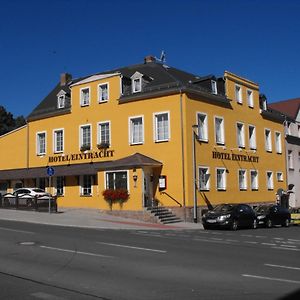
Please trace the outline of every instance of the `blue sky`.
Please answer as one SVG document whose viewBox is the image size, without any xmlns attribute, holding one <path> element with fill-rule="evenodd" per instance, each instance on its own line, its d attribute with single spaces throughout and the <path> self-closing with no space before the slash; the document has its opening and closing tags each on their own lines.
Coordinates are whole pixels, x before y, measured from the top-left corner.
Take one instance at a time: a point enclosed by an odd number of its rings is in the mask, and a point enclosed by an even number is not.
<svg viewBox="0 0 300 300">
<path fill-rule="evenodd" d="M 15 116 L 22 115 L 27 116 L 51 90 L 57 84 L 61 73 L 68 72 L 77 77 L 142 62 L 144 57 L 150 54 L 157 56 L 165 49 L 168 65 L 202 76 L 210 74 L 222 76 L 225 69 L 259 83 L 261 92 L 266 94 L 269 102 L 300 97 L 298 86 L 300 63 L 299 57 L 300 49 L 300 1 L 256 0 L 165 0 L 129 0 L 125 1 L 117 0 L 50 0 L 0 0 L 0 82 L 1 88 L 0 103 Z"/>
</svg>

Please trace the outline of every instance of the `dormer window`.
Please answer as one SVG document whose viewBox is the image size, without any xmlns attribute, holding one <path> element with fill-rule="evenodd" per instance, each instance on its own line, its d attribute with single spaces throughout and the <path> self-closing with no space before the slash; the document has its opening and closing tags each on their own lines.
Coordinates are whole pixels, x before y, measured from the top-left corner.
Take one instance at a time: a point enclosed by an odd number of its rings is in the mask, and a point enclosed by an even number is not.
<svg viewBox="0 0 300 300">
<path fill-rule="evenodd" d="M 60 109 L 64 108 L 65 106 L 66 93 L 62 90 L 57 94 L 57 108 Z"/>
<path fill-rule="evenodd" d="M 212 94 L 217 94 L 217 82 L 215 80 L 211 80 L 211 84 Z"/>
<path fill-rule="evenodd" d="M 132 84 L 132 93 L 134 93 L 141 92 L 142 90 L 142 76 L 144 75 L 138 72 L 136 72 L 131 76 Z"/>
</svg>

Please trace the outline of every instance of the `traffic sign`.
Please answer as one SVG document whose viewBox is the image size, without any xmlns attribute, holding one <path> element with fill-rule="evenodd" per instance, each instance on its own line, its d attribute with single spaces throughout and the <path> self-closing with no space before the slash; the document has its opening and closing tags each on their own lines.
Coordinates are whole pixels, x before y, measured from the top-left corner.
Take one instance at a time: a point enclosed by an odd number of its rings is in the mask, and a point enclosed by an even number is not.
<svg viewBox="0 0 300 300">
<path fill-rule="evenodd" d="M 52 167 L 47 167 L 47 175 L 49 176 L 53 176 L 54 174 L 54 168 Z"/>
</svg>

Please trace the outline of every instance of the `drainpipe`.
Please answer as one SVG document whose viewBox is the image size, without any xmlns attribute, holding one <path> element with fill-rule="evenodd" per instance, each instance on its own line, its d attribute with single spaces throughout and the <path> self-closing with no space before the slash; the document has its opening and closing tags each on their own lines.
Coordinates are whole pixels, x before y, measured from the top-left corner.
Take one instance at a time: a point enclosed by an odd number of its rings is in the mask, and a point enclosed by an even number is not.
<svg viewBox="0 0 300 300">
<path fill-rule="evenodd" d="M 199 127 L 197 125 L 193 125 L 192 128 L 192 147 L 193 165 L 193 196 L 194 204 L 193 213 L 193 217 L 194 223 L 196 223 L 198 222 L 197 211 L 198 207 L 197 206 L 197 183 L 196 158 L 195 140 L 197 136 L 194 131 L 194 127 L 195 128 Z"/>
<path fill-rule="evenodd" d="M 27 143 L 26 148 L 26 152 L 27 150 L 26 157 L 26 166 L 28 170 L 29 166 L 29 124 L 27 121 L 27 138 L 26 145 Z"/>
<path fill-rule="evenodd" d="M 182 93 L 182 89 L 180 89 L 180 107 L 181 121 L 181 142 L 182 160 L 182 178 L 183 194 L 183 198 L 184 216 L 185 222 L 186 220 L 186 215 L 185 210 L 186 206 L 185 189 L 185 165 L 184 160 L 185 162 L 184 155 L 184 134 L 183 115 L 183 102 L 182 104 L 183 98 Z"/>
</svg>

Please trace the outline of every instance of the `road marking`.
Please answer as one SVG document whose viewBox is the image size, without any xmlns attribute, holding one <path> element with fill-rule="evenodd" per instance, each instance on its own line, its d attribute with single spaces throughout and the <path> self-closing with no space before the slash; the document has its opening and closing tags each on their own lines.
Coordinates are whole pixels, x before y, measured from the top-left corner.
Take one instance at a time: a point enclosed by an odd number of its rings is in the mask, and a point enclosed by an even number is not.
<svg viewBox="0 0 300 300">
<path fill-rule="evenodd" d="M 291 248 L 295 248 L 298 246 L 292 245 L 281 245 L 282 247 Z"/>
<path fill-rule="evenodd" d="M 289 250 L 292 251 L 300 251 L 300 249 L 290 248 L 285 247 L 287 246 L 283 246 L 281 247 L 272 247 L 272 249 Z"/>
<path fill-rule="evenodd" d="M 97 244 L 101 244 L 111 246 L 125 248 L 137 250 L 141 250 L 146 251 L 162 253 L 167 253 L 167 251 L 163 250 L 154 249 L 146 248 L 131 246 L 126 245 L 116 244 L 101 242 L 96 242 Z"/>
<path fill-rule="evenodd" d="M 252 244 L 258 244 L 258 242 L 252 241 L 245 241 L 245 243 Z"/>
<path fill-rule="evenodd" d="M 248 237 L 253 237 L 253 235 L 246 234 L 242 234 L 241 236 Z"/>
<path fill-rule="evenodd" d="M 233 242 L 238 242 L 238 240 L 231 239 L 227 239 L 224 241 Z"/>
<path fill-rule="evenodd" d="M 211 240 L 220 241 L 224 240 L 221 238 L 211 238 Z"/>
<path fill-rule="evenodd" d="M 290 269 L 295 270 L 299 270 L 300 272 L 300 267 L 293 267 L 281 265 L 267 264 L 263 264 L 266 266 L 280 268 Z"/>
<path fill-rule="evenodd" d="M 252 275 L 246 274 L 242 274 L 243 277 L 247 277 L 252 278 L 268 280 L 275 281 L 285 282 L 289 283 L 293 283 L 300 284 L 300 281 L 291 280 L 278 278 L 268 277 Z"/>
<path fill-rule="evenodd" d="M 195 241 L 200 241 L 207 242 L 216 243 L 227 244 L 229 245 L 230 243 L 226 241 L 222 240 L 210 239 L 196 238 L 192 239 Z"/>
<path fill-rule="evenodd" d="M 35 234 L 35 232 L 30 231 L 18 230 L 2 227 L 0 227 L 0 230 L 10 231 L 11 232 L 15 232 L 29 234 Z"/>
<path fill-rule="evenodd" d="M 42 292 L 35 292 L 37 293 L 32 293 L 31 296 L 32 296 L 39 299 L 52 300 L 64 300 L 67 298 L 58 297 L 54 295 L 49 294 Z"/>
<path fill-rule="evenodd" d="M 275 246 L 277 245 L 273 243 L 261 243 L 262 245 Z"/>
<path fill-rule="evenodd" d="M 288 239 L 288 241 L 296 242 L 300 242 L 300 240 L 294 239 Z"/>
<path fill-rule="evenodd" d="M 41 244 L 40 248 L 51 250 L 59 251 L 64 252 L 78 254 L 90 256 L 101 257 L 112 258 L 112 256 L 103 255 L 94 253 L 85 252 L 74 250 L 60 248 L 45 246 L 43 246 Z"/>
</svg>

